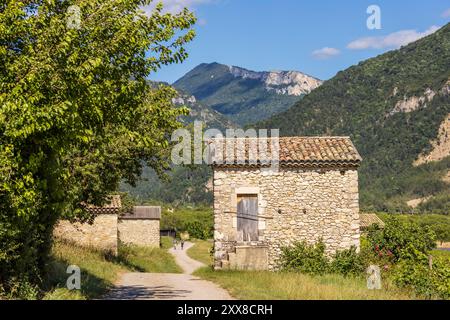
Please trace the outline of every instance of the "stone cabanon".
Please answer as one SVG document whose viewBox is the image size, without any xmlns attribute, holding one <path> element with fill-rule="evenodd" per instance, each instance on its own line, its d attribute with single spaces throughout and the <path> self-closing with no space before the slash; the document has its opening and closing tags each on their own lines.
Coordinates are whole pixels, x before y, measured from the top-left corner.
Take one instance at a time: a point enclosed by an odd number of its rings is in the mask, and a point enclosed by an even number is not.
<svg viewBox="0 0 450 320">
<path fill-rule="evenodd" d="M 54 237 L 72 242 L 73 242 L 81 246 L 98 248 L 98 249 L 111 252 L 112 254 L 117 255 L 118 251 L 118 218 L 121 207 L 121 200 L 120 196 L 112 196 L 109 202 L 102 207 L 94 206 L 88 206 L 86 209 L 95 216 L 94 220 L 90 223 L 71 222 L 67 220 L 60 220 L 54 230 Z"/>
<path fill-rule="evenodd" d="M 217 147 L 227 155 L 234 152 L 238 153 L 238 147 L 230 151 L 228 145 L 230 139 L 214 140 L 214 147 L 210 149 L 214 191 L 214 261 L 215 269 L 229 268 L 271 270 L 278 270 L 282 248 L 299 241 L 314 243 L 322 239 L 328 254 L 354 246 L 359 247 L 360 230 L 358 188 L 358 169 L 361 158 L 349 137 L 290 137 L 274 139 L 269 143 L 276 146 L 277 167 L 260 160 L 260 156 L 249 150 L 251 144 L 245 141 L 241 150 L 249 160 L 243 161 L 235 157 L 230 161 L 217 161 Z"/>
<path fill-rule="evenodd" d="M 132 244 L 142 246 L 147 246 L 160 247 L 160 229 L 161 207 L 137 206 L 133 208 L 133 212 L 122 215 L 120 217 L 118 225 L 119 237 L 120 241 L 126 244 Z"/>
<path fill-rule="evenodd" d="M 54 237 L 72 242 L 78 245 L 86 247 L 91 247 L 117 255 L 118 251 L 118 241 L 128 244 L 133 244 L 143 246 L 160 246 L 160 223 L 161 207 L 134 207 L 132 213 L 121 213 L 121 200 L 120 196 L 113 196 L 107 204 L 101 207 L 93 206 L 88 206 L 87 210 L 94 215 L 93 223 L 86 223 L 72 222 L 65 220 L 60 220 L 54 230 Z"/>
</svg>

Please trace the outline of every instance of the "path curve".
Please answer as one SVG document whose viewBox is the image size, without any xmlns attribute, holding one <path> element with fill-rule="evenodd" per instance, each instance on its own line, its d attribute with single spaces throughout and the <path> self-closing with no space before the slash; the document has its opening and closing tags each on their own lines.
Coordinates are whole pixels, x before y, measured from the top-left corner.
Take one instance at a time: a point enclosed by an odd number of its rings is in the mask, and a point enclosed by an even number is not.
<svg viewBox="0 0 450 320">
<path fill-rule="evenodd" d="M 183 251 L 178 244 L 177 249 L 172 248 L 168 250 L 175 258 L 176 263 L 182 268 L 184 274 L 191 274 L 197 269 L 206 265 L 202 263 L 189 257 L 186 252 L 190 248 L 194 245 L 193 243 L 189 242 L 185 242 Z"/>
<path fill-rule="evenodd" d="M 176 250 L 170 248 L 169 252 L 174 256 L 177 263 L 183 270 L 184 274 L 166 273 L 124 273 L 119 282 L 104 298 L 107 300 L 229 300 L 233 299 L 228 292 L 211 281 L 203 280 L 191 274 L 198 268 L 204 266 L 204 264 L 191 258 L 186 254 L 186 250 L 195 245 L 187 241 L 182 251 L 178 246 Z"/>
</svg>

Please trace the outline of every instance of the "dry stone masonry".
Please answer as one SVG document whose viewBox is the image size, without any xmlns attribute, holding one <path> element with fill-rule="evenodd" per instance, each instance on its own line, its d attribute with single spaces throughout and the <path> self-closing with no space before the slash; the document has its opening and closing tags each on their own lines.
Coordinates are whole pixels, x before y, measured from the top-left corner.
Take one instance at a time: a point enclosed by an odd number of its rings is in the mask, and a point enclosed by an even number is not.
<svg viewBox="0 0 450 320">
<path fill-rule="evenodd" d="M 133 207 L 133 213 L 121 216 L 118 225 L 119 235 L 120 241 L 126 244 L 132 244 L 142 246 L 148 246 L 159 247 L 160 243 L 160 227 L 161 207 Z"/>
<path fill-rule="evenodd" d="M 316 242 L 321 238 L 326 245 L 328 253 L 354 246 L 359 247 L 360 229 L 358 195 L 358 175 L 357 171 L 361 158 L 348 137 L 297 137 L 295 138 L 279 138 L 279 170 L 272 170 L 259 165 L 241 164 L 213 164 L 214 176 L 214 224 L 215 268 L 261 269 L 278 270 L 281 249 L 298 241 Z"/>
<path fill-rule="evenodd" d="M 119 196 L 114 196 L 109 204 L 101 207 L 89 206 L 88 210 L 96 216 L 91 224 L 87 223 L 75 223 L 65 220 L 59 221 L 54 231 L 54 237 L 72 242 L 81 246 L 94 248 L 110 252 L 116 256 L 118 252 L 118 241 L 128 244 L 132 244 L 142 246 L 159 247 L 160 243 L 160 225 L 161 207 L 134 207 L 132 213 L 120 214 L 121 202 Z"/>
</svg>

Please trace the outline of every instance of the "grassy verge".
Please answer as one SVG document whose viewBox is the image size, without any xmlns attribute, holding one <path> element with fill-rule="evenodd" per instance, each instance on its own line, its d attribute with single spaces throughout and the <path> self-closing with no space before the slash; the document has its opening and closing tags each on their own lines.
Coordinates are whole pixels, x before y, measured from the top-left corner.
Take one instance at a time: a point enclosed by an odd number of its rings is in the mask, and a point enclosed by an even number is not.
<svg viewBox="0 0 450 320">
<path fill-rule="evenodd" d="M 167 248 L 170 247 L 171 240 L 162 238 L 162 248 L 149 248 L 134 246 L 119 246 L 119 257 L 112 257 L 99 250 L 80 247 L 73 244 L 59 241 L 55 241 L 52 251 L 52 260 L 49 266 L 49 274 L 46 282 L 47 292 L 42 299 L 59 300 L 86 299 L 93 299 L 99 297 L 108 291 L 119 278 L 121 273 L 128 272 L 165 272 L 178 273 L 182 271 L 176 263 L 172 255 L 167 252 Z M 68 265 L 77 265 L 81 270 L 81 290 L 68 290 L 66 287 L 66 280 L 70 275 L 66 273 Z"/>
<path fill-rule="evenodd" d="M 213 271 L 211 267 L 205 267 L 196 271 L 195 275 L 207 280 L 213 281 L 229 291 L 231 295 L 238 299 L 260 300 L 311 300 L 315 299 L 322 300 L 342 300 L 346 299 L 363 300 L 398 300 L 415 298 L 404 291 L 398 289 L 386 282 L 385 287 L 381 290 L 368 290 L 366 280 L 362 278 L 354 278 L 337 275 L 310 276 L 297 273 L 273 272 L 263 271 L 259 272 L 245 271 Z M 208 253 L 213 243 L 206 241 L 196 240 L 194 246 L 186 252 L 190 257 L 211 266 L 211 257 Z"/>
<path fill-rule="evenodd" d="M 176 263 L 173 256 L 167 251 L 167 241 L 164 241 L 163 248 L 152 248 L 124 245 L 119 248 L 119 258 L 121 262 L 134 271 L 142 272 L 163 273 L 181 273 L 182 271 L 180 267 Z"/>
<path fill-rule="evenodd" d="M 122 265 L 101 251 L 90 248 L 83 248 L 69 243 L 56 241 L 53 246 L 53 255 L 47 282 L 49 287 L 49 292 L 45 294 L 44 299 L 58 300 L 73 299 L 90 299 L 98 297 L 105 293 L 117 280 L 121 273 L 129 270 L 126 266 Z M 81 271 L 81 290 L 68 290 L 66 287 L 66 281 L 69 276 L 66 272 L 68 265 L 76 265 L 80 267 Z"/>
<path fill-rule="evenodd" d="M 365 279 L 359 278 L 348 278 L 338 275 L 310 276 L 296 273 L 277 273 L 265 271 L 258 272 L 244 271 L 213 271 L 209 266 L 196 271 L 194 274 L 208 280 L 215 282 L 230 292 L 230 294 L 238 299 L 257 300 L 255 299 L 268 300 L 361 300 L 395 300 L 410 299 L 414 298 L 392 286 L 383 288 L 382 290 L 367 290 Z"/>
<path fill-rule="evenodd" d="M 194 246 L 193 246 L 187 250 L 187 255 L 193 259 L 201 262 L 208 266 L 211 266 L 213 262 L 212 257 L 210 253 L 210 251 L 212 248 L 213 244 L 211 241 L 199 240 L 191 240 L 194 244 Z"/>
</svg>

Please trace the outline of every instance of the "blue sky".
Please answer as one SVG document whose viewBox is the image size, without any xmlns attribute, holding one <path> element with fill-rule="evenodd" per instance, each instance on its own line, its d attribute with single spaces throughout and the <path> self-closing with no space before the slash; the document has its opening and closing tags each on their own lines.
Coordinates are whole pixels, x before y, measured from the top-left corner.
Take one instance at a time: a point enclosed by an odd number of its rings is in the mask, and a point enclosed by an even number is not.
<svg viewBox="0 0 450 320">
<path fill-rule="evenodd" d="M 213 62 L 239 66 L 256 71 L 287 70 L 298 70 L 324 80 L 333 77 L 337 72 L 368 58 L 375 56 L 432 32 L 450 21 L 450 0 L 394 0 L 342 0 L 214 0 L 163 0 L 167 6 L 167 10 L 174 12 L 185 5 L 196 13 L 199 21 L 196 27 L 197 36 L 192 43 L 188 45 L 189 58 L 181 64 L 164 67 L 150 78 L 154 80 L 173 82 L 198 64 Z M 366 12 L 369 5 L 377 5 L 381 12 L 381 29 L 369 30 L 366 22 L 370 15 Z"/>
</svg>

